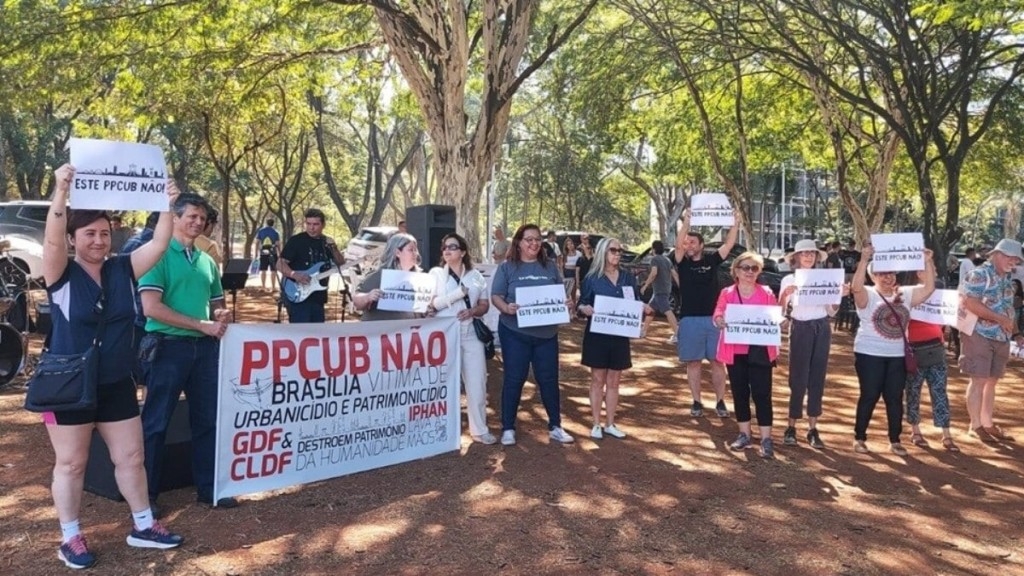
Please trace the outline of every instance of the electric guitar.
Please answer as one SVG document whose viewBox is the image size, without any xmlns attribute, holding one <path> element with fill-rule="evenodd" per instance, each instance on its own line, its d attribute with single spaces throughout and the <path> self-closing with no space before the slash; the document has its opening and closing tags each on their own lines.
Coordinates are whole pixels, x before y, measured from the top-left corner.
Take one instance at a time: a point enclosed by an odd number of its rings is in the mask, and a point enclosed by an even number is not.
<svg viewBox="0 0 1024 576">
<path fill-rule="evenodd" d="M 320 262 L 303 271 L 298 271 L 310 276 L 310 283 L 303 285 L 289 278 L 285 278 L 282 284 L 282 289 L 287 300 L 292 303 L 298 303 L 302 302 L 315 292 L 326 290 L 326 286 L 321 285 L 320 280 L 328 277 L 332 274 L 340 271 L 336 266 L 332 266 L 326 270 L 320 271 L 326 263 Z"/>
</svg>

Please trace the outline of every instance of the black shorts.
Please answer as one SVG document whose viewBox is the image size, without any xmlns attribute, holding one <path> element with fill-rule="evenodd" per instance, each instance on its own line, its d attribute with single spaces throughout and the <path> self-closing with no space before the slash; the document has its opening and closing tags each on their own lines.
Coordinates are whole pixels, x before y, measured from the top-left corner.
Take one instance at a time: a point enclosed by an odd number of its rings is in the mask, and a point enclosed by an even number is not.
<svg viewBox="0 0 1024 576">
<path fill-rule="evenodd" d="M 66 411 L 52 412 L 54 422 L 59 425 L 74 425 L 89 424 L 99 422 L 116 422 L 130 419 L 140 415 L 135 383 L 130 377 L 117 382 L 100 385 L 97 390 L 97 408 L 90 410 Z"/>
<path fill-rule="evenodd" d="M 259 271 L 265 271 L 270 270 L 276 267 L 277 255 L 272 251 L 265 253 L 261 250 L 259 261 Z"/>
<path fill-rule="evenodd" d="M 632 367 L 631 357 L 630 338 L 590 332 L 589 323 L 585 332 L 582 345 L 582 364 L 587 367 L 599 369 L 624 370 Z"/>
</svg>

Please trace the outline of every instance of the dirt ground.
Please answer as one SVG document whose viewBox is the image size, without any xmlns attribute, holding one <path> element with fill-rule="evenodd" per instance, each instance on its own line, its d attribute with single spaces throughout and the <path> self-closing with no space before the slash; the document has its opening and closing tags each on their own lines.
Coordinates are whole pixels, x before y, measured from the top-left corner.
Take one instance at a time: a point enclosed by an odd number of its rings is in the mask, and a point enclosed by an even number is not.
<svg viewBox="0 0 1024 576">
<path fill-rule="evenodd" d="M 589 373 L 579 366 L 581 323 L 562 329 L 562 403 L 565 428 L 578 439 L 571 447 L 548 442 L 542 406 L 532 383 L 527 385 L 519 419 L 519 444 L 509 448 L 471 444 L 466 434 L 459 452 L 267 494 L 248 496 L 236 510 L 213 510 L 195 503 L 194 489 L 181 489 L 161 496 L 166 523 L 188 539 L 181 548 L 169 551 L 134 550 L 123 543 L 130 523 L 126 505 L 85 493 L 82 525 L 99 562 L 92 573 L 117 575 L 426 574 L 810 574 L 1024 574 L 1024 459 L 1023 363 L 1017 359 L 1000 387 L 996 421 L 1021 442 L 988 446 L 965 434 L 964 379 L 953 366 L 949 386 L 959 455 L 943 451 L 926 399 L 922 412 L 929 449 L 908 446 L 910 457 L 900 459 L 887 451 L 883 407 L 878 407 L 868 436 L 872 454 L 858 455 L 851 450 L 856 387 L 849 333 L 836 334 L 821 430 L 828 449 L 816 452 L 802 441 L 797 448 L 780 445 L 788 395 L 785 355 L 775 373 L 776 461 L 763 461 L 755 450 L 733 453 L 726 446 L 736 435 L 735 419 L 691 418 L 685 374 L 674 357 L 666 323 L 658 322 L 647 339 L 633 344 L 634 368 L 624 376 L 618 425 L 630 435 L 626 440 L 590 440 Z M 21 410 L 24 391 L 21 378 L 0 391 L 0 575 L 59 574 L 69 571 L 55 558 L 60 534 L 48 487 L 53 455 L 39 417 Z M 271 296 L 249 292 L 239 296 L 239 320 L 247 322 L 274 318 Z M 499 429 L 500 361 L 490 363 L 490 424 Z M 705 389 L 706 406 L 714 395 Z"/>
</svg>

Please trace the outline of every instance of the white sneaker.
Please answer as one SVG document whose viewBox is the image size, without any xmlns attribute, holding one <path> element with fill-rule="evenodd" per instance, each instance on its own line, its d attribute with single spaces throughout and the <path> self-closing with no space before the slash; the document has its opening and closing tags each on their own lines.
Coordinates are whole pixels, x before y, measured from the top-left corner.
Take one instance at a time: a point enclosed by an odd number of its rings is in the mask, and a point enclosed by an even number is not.
<svg viewBox="0 0 1024 576">
<path fill-rule="evenodd" d="M 678 342 L 678 338 L 676 334 L 674 334 L 666 341 L 670 344 L 677 344 Z"/>
<path fill-rule="evenodd" d="M 471 436 L 474 442 L 481 443 L 486 445 L 490 445 L 494 444 L 498 441 L 494 434 L 488 432 L 481 435 L 473 435 Z"/>
<path fill-rule="evenodd" d="M 624 439 L 627 435 L 619 429 L 613 424 L 604 428 L 604 432 L 609 435 L 619 439 Z"/>
<path fill-rule="evenodd" d="M 595 425 L 592 429 L 590 434 L 591 438 L 598 439 L 603 439 L 603 434 L 602 427 L 599 425 Z"/>
<path fill-rule="evenodd" d="M 551 439 L 564 444 L 572 443 L 574 442 L 574 438 L 563 430 L 561 427 L 556 427 L 550 430 L 549 435 Z"/>
<path fill-rule="evenodd" d="M 516 443 L 516 436 L 514 430 L 505 430 L 502 434 L 501 440 L 501 444 L 506 446 L 515 445 Z"/>
</svg>

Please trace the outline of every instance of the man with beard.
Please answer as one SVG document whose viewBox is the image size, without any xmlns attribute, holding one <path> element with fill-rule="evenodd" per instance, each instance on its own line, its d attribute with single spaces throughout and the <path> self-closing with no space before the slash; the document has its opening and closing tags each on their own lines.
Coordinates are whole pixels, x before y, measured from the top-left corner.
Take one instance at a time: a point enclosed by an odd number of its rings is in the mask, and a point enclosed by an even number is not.
<svg viewBox="0 0 1024 576">
<path fill-rule="evenodd" d="M 680 287 L 680 314 L 677 341 L 677 350 L 680 361 L 686 365 L 687 375 L 693 398 L 691 417 L 703 417 L 701 396 L 702 362 L 706 359 L 710 364 L 712 384 L 716 395 L 716 413 L 723 419 L 730 415 L 724 401 L 726 382 L 726 373 L 724 365 L 717 361 L 719 330 L 713 322 L 713 315 L 719 294 L 718 269 L 736 243 L 739 228 L 734 224 L 729 230 L 725 241 L 717 251 L 705 253 L 703 235 L 690 231 L 690 213 L 687 209 L 678 227 L 674 256 Z"/>
<path fill-rule="evenodd" d="M 187 397 L 191 432 L 193 476 L 199 503 L 213 504 L 216 423 L 217 419 L 219 342 L 232 318 L 225 305 L 218 266 L 210 256 L 195 247 L 195 240 L 203 233 L 211 207 L 203 198 L 194 194 L 181 194 L 172 205 L 174 229 L 170 245 L 161 260 L 139 280 L 139 290 L 146 321 L 146 335 L 140 345 L 143 374 L 148 388 L 142 413 L 145 465 L 151 501 L 156 514 L 155 502 L 161 485 L 161 471 L 166 432 L 182 390 Z M 235 499 L 227 498 L 216 502 L 217 506 L 228 508 L 237 506 Z"/>
</svg>

